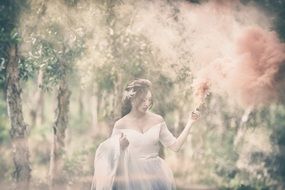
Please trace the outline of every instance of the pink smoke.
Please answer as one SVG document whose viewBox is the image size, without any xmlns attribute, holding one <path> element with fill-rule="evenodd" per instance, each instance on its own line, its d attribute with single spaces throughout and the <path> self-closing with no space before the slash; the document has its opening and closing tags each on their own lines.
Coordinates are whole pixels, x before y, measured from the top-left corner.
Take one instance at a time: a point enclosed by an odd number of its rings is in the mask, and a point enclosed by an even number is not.
<svg viewBox="0 0 285 190">
<path fill-rule="evenodd" d="M 211 63 L 206 67 L 200 70 L 197 76 L 197 81 L 207 80 L 208 87 L 211 84 L 211 92 L 226 92 L 230 98 L 236 100 L 242 107 L 250 107 L 262 105 L 274 101 L 278 96 L 276 87 L 278 85 L 275 79 L 279 69 L 285 62 L 285 44 L 280 42 L 275 32 L 266 31 L 258 27 L 252 27 L 244 30 L 236 40 L 233 48 L 236 50 L 231 59 L 218 59 Z M 194 94 L 199 94 L 200 89 L 206 84 L 200 83 L 195 89 Z M 207 97 L 205 95 L 195 95 L 202 97 Z"/>
<path fill-rule="evenodd" d="M 167 72 L 170 76 L 175 75 L 170 68 L 174 63 L 182 67 L 188 65 L 195 79 L 192 85 L 194 92 L 194 100 L 195 108 L 199 107 L 210 92 L 222 95 L 226 95 L 240 105 L 247 108 L 270 102 L 276 99 L 278 95 L 277 91 L 275 78 L 281 65 L 284 61 L 284 45 L 279 41 L 275 32 L 270 32 L 272 25 L 272 15 L 268 15 L 264 10 L 260 9 L 252 3 L 243 4 L 238 0 L 219 0 L 203 1 L 199 5 L 189 3 L 185 1 L 179 1 L 168 4 L 161 0 L 147 2 L 146 4 L 141 2 L 136 5 L 140 8 L 134 18 L 131 30 L 133 32 L 147 37 L 155 51 L 155 55 L 162 66 L 161 70 Z M 174 7 L 179 11 L 174 11 Z"/>
<path fill-rule="evenodd" d="M 206 98 L 209 94 L 210 87 L 210 83 L 209 79 L 205 78 L 199 78 L 195 80 L 194 80 L 192 85 L 194 93 L 194 110 L 199 109 L 199 108 L 204 102 Z"/>
<path fill-rule="evenodd" d="M 230 76 L 228 83 L 229 88 L 228 91 L 237 94 L 238 101 L 244 106 L 251 106 L 258 105 L 271 102 L 277 98 L 277 93 L 275 77 L 282 63 L 284 65 L 285 57 L 285 44 L 280 42 L 275 32 L 271 32 L 263 30 L 260 28 L 254 27 L 256 28 L 249 28 L 238 38 L 236 46 L 238 58 L 236 65 Z"/>
</svg>

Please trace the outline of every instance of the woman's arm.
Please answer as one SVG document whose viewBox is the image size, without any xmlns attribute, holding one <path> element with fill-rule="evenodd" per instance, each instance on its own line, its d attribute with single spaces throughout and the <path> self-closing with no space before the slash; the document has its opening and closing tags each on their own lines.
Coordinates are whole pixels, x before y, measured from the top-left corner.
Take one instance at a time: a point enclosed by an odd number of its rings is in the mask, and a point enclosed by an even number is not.
<svg viewBox="0 0 285 190">
<path fill-rule="evenodd" d="M 199 115 L 200 114 L 192 112 L 191 117 L 189 118 L 187 123 L 185 127 L 179 136 L 178 136 L 176 141 L 167 148 L 169 148 L 174 151 L 176 151 L 176 152 L 180 150 L 182 146 L 185 142 L 189 134 L 192 127 L 192 124 L 199 119 Z"/>
</svg>

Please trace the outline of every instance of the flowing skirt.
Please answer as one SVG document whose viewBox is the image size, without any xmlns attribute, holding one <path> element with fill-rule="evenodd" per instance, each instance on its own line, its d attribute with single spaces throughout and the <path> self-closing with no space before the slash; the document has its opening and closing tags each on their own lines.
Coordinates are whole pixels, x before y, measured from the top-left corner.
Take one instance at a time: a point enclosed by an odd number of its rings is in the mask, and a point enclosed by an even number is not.
<svg viewBox="0 0 285 190">
<path fill-rule="evenodd" d="M 121 164 L 118 168 L 113 187 L 113 190 L 171 190 L 176 189 L 174 180 L 173 175 L 171 169 L 167 165 L 164 160 L 159 157 L 155 157 L 151 158 L 131 158 L 127 160 L 127 163 Z"/>
</svg>

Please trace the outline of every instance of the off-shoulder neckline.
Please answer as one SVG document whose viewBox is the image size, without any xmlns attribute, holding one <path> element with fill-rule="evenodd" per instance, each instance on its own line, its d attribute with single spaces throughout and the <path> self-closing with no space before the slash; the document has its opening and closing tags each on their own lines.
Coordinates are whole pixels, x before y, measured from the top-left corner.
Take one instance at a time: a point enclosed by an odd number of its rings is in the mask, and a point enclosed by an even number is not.
<svg viewBox="0 0 285 190">
<path fill-rule="evenodd" d="M 160 122 L 156 124 L 152 125 L 152 127 L 150 127 L 144 131 L 142 132 L 139 131 L 135 129 L 129 128 L 120 128 L 118 129 L 124 130 L 128 130 L 133 131 L 142 135 L 146 134 L 147 132 L 151 130 L 151 129 L 161 125 L 166 122 L 163 122 L 165 121 L 161 122 Z"/>
</svg>

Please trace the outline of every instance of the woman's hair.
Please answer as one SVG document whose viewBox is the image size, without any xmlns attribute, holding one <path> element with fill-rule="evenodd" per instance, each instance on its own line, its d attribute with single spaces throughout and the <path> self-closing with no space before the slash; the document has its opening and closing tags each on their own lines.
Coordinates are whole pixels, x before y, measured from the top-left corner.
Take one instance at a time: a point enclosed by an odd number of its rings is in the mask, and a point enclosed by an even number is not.
<svg viewBox="0 0 285 190">
<path fill-rule="evenodd" d="M 131 105 L 132 100 L 133 100 L 142 95 L 147 93 L 150 89 L 152 84 L 149 80 L 145 79 L 135 79 L 135 80 L 127 84 L 126 89 L 125 87 L 122 100 L 121 117 L 123 117 L 128 114 L 131 111 L 132 107 L 132 103 Z M 152 102 L 151 105 L 152 107 Z"/>
</svg>

